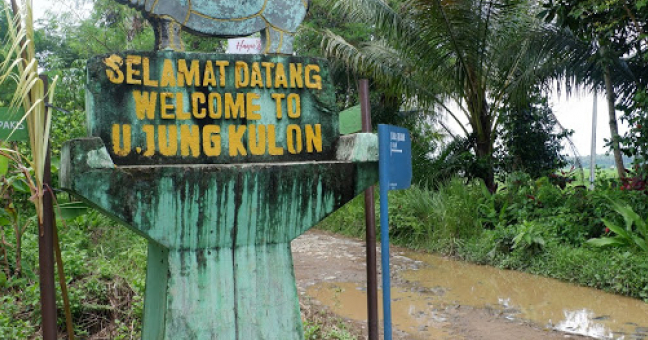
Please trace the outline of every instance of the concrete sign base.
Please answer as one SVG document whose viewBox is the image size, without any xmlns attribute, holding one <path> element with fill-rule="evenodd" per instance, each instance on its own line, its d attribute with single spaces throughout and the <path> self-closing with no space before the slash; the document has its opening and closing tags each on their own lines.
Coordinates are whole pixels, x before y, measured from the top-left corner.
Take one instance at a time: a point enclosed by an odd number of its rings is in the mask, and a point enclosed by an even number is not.
<svg viewBox="0 0 648 340">
<path fill-rule="evenodd" d="M 290 246 L 290 242 L 378 180 L 377 139 L 374 134 L 358 134 L 341 137 L 336 152 L 336 159 L 332 161 L 203 165 L 199 164 L 127 166 L 115 167 L 101 138 L 76 139 L 65 143 L 61 159 L 61 186 L 149 240 L 149 249 L 146 286 L 143 339 L 222 339 L 226 340 L 277 339 L 303 339 L 303 335 Z"/>
</svg>

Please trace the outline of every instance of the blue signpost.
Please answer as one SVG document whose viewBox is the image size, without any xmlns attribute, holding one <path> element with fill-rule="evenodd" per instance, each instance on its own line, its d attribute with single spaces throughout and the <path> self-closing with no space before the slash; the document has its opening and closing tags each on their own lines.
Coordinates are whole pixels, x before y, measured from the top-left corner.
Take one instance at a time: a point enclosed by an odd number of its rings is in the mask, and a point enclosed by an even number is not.
<svg viewBox="0 0 648 340">
<path fill-rule="evenodd" d="M 404 128 L 388 125 L 381 124 L 378 126 L 379 148 L 379 168 L 380 202 L 381 248 L 381 257 L 383 288 L 383 309 L 384 331 L 384 340 L 392 340 L 391 313 L 390 282 L 389 259 L 389 235 L 388 231 L 389 227 L 388 208 L 388 190 L 395 190 L 406 189 L 410 187 L 412 175 L 411 154 L 411 141 L 409 131 Z"/>
</svg>

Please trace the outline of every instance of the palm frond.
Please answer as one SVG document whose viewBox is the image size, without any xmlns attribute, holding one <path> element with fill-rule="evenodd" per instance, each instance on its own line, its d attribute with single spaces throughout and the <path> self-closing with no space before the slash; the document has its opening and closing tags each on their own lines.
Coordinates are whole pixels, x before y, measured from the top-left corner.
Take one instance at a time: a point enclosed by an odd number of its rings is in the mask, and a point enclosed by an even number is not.
<svg viewBox="0 0 648 340">
<path fill-rule="evenodd" d="M 31 188 L 39 218 L 42 222 L 43 176 L 48 147 L 51 124 L 51 116 L 46 114 L 46 97 L 53 98 L 57 78 L 54 79 L 46 93 L 43 81 L 39 78 L 38 69 L 38 63 L 35 52 L 32 10 L 32 0 L 23 0 L 19 6 L 16 1 L 12 0 L 11 6 L 3 0 L 2 10 L 7 19 L 8 24 L 8 32 L 2 51 L 5 60 L 0 64 L 0 85 L 8 81 L 16 81 L 16 90 L 10 104 L 13 107 L 22 106 L 25 114 L 21 121 L 27 121 L 30 139 L 31 157 L 31 165 L 34 170 L 34 184 Z"/>
</svg>

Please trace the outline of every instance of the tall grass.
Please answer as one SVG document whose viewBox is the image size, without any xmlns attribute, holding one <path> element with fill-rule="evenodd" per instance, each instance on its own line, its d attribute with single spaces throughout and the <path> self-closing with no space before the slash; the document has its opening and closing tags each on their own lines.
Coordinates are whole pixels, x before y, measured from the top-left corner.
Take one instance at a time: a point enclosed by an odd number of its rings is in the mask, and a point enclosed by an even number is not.
<svg viewBox="0 0 648 340">
<path fill-rule="evenodd" d="M 389 191 L 389 224 L 391 240 L 395 243 L 415 248 L 423 248 L 447 252 L 453 252 L 458 240 L 479 234 L 482 230 L 482 225 L 476 208 L 483 197 L 480 182 L 466 183 L 463 179 L 455 178 L 437 189 L 432 190 L 416 185 L 407 190 Z M 365 236 L 364 199 L 361 195 L 318 224 L 318 228 L 357 237 Z M 379 199 L 378 196 L 375 203 L 378 216 L 379 214 Z M 379 216 L 375 219 L 379 222 Z"/>
</svg>

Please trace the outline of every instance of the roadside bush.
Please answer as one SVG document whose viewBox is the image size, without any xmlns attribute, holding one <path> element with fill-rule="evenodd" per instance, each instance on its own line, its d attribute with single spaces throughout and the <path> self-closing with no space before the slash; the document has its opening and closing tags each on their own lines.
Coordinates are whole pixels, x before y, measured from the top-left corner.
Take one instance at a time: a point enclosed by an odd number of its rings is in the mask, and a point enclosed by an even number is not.
<svg viewBox="0 0 648 340">
<path fill-rule="evenodd" d="M 447 185 L 438 189 L 434 194 L 431 208 L 436 218 L 437 223 L 434 227 L 433 234 L 433 240 L 447 239 L 468 238 L 480 234 L 483 229 L 479 213 L 476 208 L 483 197 L 483 191 L 481 190 L 484 184 L 480 181 L 475 181 L 471 183 L 467 183 L 463 180 L 458 178 L 453 178 Z"/>
<path fill-rule="evenodd" d="M 453 178 L 446 184 L 434 190 L 430 190 L 415 186 L 407 190 L 390 192 L 390 233 L 395 243 L 415 248 L 428 247 L 432 244 L 436 246 L 441 249 L 451 252 L 456 245 L 455 241 L 471 237 L 482 232 L 483 228 L 479 213 L 475 208 L 482 198 L 482 183 L 478 181 L 466 183 L 464 179 Z"/>
<path fill-rule="evenodd" d="M 395 243 L 415 248 L 428 247 L 432 244 L 439 245 L 438 250 L 450 249 L 456 245 L 446 240 L 457 240 L 471 237 L 480 233 L 483 229 L 480 214 L 475 208 L 483 198 L 483 184 L 478 181 L 467 183 L 463 179 L 454 178 L 445 185 L 433 190 L 414 185 L 409 190 L 389 191 L 390 234 L 391 240 Z M 318 228 L 351 236 L 365 238 L 364 198 L 359 196 L 318 224 Z M 376 221 L 379 226 L 379 198 L 376 194 Z"/>
<path fill-rule="evenodd" d="M 438 217 L 434 213 L 434 194 L 430 191 L 423 189 L 418 186 L 412 186 L 409 190 L 395 191 L 390 192 L 389 196 L 390 232 L 390 238 L 397 240 L 399 244 L 407 245 L 416 248 L 417 244 L 425 243 L 429 240 L 433 226 L 439 222 L 434 219 Z"/>
</svg>

